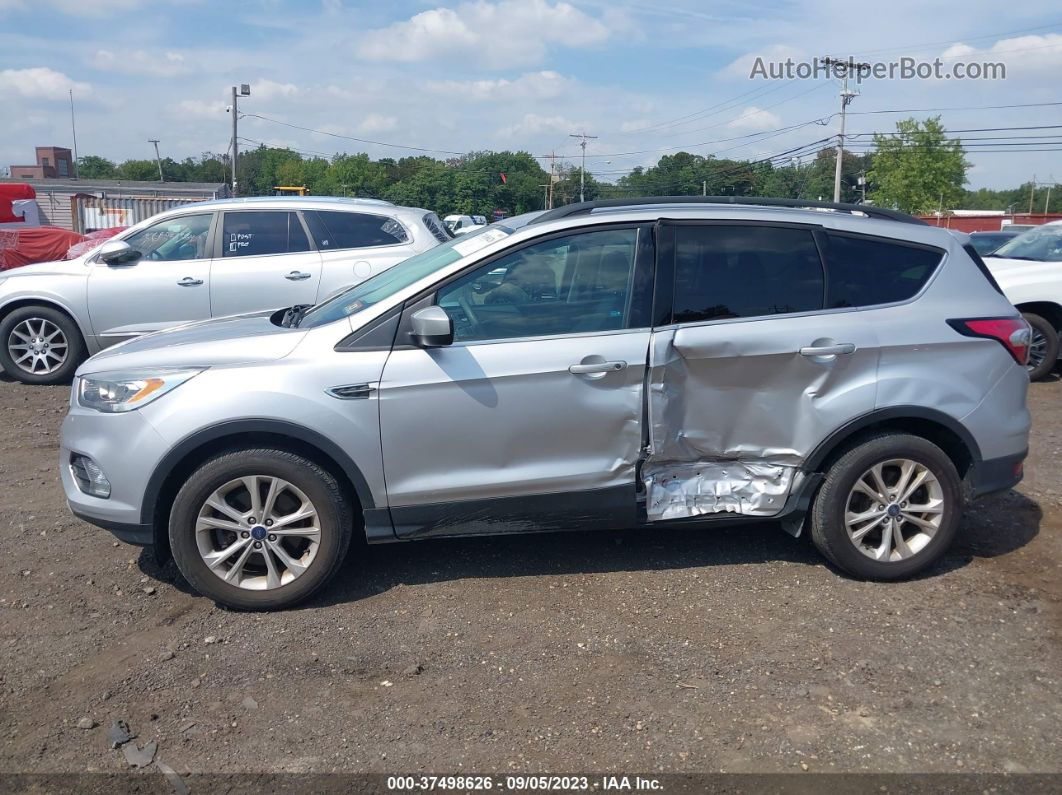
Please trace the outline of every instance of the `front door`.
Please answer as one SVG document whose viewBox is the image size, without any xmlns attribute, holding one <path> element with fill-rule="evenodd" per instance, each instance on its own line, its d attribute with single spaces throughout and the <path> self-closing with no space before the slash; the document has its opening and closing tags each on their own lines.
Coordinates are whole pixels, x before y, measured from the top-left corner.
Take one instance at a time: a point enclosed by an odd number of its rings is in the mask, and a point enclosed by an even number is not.
<svg viewBox="0 0 1062 795">
<path fill-rule="evenodd" d="M 269 210 L 265 211 L 227 211 L 222 214 L 220 241 L 211 269 L 211 312 L 215 317 L 315 303 L 321 275 L 321 255 L 313 249 L 298 213 L 294 211 Z"/>
<path fill-rule="evenodd" d="M 94 333 L 102 347 L 137 335 L 191 322 L 210 319 L 210 238 L 214 214 L 201 212 L 167 218 L 125 238 L 125 242 L 142 254 L 141 258 L 132 264 L 111 265 L 101 262 L 94 263 L 88 281 L 87 293 L 89 314 Z"/>
<path fill-rule="evenodd" d="M 455 278 L 419 304 L 438 303 L 455 321 L 455 341 L 449 346 L 426 350 L 403 343 L 403 326 L 385 368 L 379 390 L 385 477 L 392 517 L 399 537 L 435 533 L 492 533 L 519 530 L 631 525 L 635 516 L 635 470 L 642 443 L 642 399 L 649 336 L 648 308 L 652 261 L 651 228 L 611 227 L 556 236 L 501 255 Z"/>
<path fill-rule="evenodd" d="M 879 345 L 875 328 L 863 312 L 842 308 L 824 312 L 826 280 L 813 227 L 797 225 L 728 222 L 664 223 L 660 230 L 662 249 L 675 252 L 670 262 L 661 263 L 661 271 L 673 284 L 671 321 L 653 330 L 649 401 L 651 453 L 642 471 L 647 493 L 646 512 L 650 521 L 730 514 L 772 516 L 782 511 L 805 457 L 834 430 L 875 407 Z"/>
</svg>

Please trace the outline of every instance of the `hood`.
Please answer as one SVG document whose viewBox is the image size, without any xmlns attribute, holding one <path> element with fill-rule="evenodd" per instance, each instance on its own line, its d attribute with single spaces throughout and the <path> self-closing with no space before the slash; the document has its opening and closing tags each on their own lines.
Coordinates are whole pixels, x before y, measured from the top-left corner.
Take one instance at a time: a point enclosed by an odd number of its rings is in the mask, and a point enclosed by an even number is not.
<svg viewBox="0 0 1062 795">
<path fill-rule="evenodd" d="M 90 358 L 77 370 L 80 374 L 159 367 L 208 366 L 246 364 L 273 361 L 289 354 L 308 332 L 304 329 L 279 327 L 271 321 L 274 311 L 220 318 L 186 325 L 142 336 L 110 347 Z"/>
<path fill-rule="evenodd" d="M 20 266 L 5 270 L 0 270 L 0 279 L 39 276 L 81 276 L 87 278 L 89 270 L 81 259 L 38 263 Z"/>
</svg>

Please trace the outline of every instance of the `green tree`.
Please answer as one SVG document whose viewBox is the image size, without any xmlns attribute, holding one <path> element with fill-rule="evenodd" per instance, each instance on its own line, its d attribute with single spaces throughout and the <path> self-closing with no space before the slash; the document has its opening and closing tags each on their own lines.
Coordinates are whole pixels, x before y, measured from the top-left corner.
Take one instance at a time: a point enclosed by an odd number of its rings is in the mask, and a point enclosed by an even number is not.
<svg viewBox="0 0 1062 795">
<path fill-rule="evenodd" d="M 158 166 L 155 160 L 130 159 L 123 162 L 117 168 L 116 178 L 131 181 L 158 181 L 159 174 L 158 170 Z"/>
<path fill-rule="evenodd" d="M 938 115 L 920 123 L 913 118 L 897 122 L 895 134 L 874 136 L 876 150 L 872 157 L 872 166 L 868 174 L 874 203 L 887 207 L 894 207 L 905 212 L 923 214 L 956 207 L 964 197 L 963 185 L 966 181 L 967 162 L 960 141 L 948 138 Z"/>
<path fill-rule="evenodd" d="M 102 157 L 91 155 L 87 155 L 78 158 L 78 177 L 84 179 L 113 179 L 117 177 L 117 168 L 115 163 Z"/>
</svg>

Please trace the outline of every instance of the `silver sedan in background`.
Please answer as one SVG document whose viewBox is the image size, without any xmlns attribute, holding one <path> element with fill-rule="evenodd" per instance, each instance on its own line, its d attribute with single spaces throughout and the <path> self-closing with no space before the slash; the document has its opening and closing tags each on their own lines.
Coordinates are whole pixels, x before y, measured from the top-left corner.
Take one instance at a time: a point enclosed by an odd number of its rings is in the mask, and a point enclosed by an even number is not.
<svg viewBox="0 0 1062 795">
<path fill-rule="evenodd" d="M 144 334 L 208 318 L 315 303 L 453 237 L 434 213 L 375 200 L 320 197 L 265 197 L 214 201 L 191 204 L 162 213 L 130 228 L 93 251 L 73 260 L 26 266 L 0 275 L 0 366 L 11 376 L 30 385 L 68 382 L 79 364 L 89 356 L 113 344 Z"/>
</svg>

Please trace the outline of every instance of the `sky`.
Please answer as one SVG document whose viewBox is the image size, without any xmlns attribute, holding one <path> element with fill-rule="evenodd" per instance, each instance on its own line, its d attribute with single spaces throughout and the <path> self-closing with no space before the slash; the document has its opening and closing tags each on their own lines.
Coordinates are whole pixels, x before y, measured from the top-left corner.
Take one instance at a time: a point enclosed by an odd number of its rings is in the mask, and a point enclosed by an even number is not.
<svg viewBox="0 0 1062 795">
<path fill-rule="evenodd" d="M 152 138 L 159 138 L 162 155 L 177 158 L 227 150 L 230 139 L 229 91 L 233 84 L 249 83 L 252 95 L 240 101 L 242 148 L 261 142 L 314 154 L 367 151 L 372 157 L 430 154 L 438 157 L 478 150 L 523 150 L 579 162 L 579 142 L 570 134 L 587 132 L 587 169 L 606 182 L 677 150 L 741 159 L 808 157 L 837 134 L 840 82 L 833 78 L 782 80 L 749 79 L 755 58 L 805 60 L 826 55 L 870 61 L 942 58 L 945 69 L 966 61 L 1003 62 L 1006 80 L 866 79 L 849 106 L 848 129 L 853 143 L 870 141 L 868 133 L 891 131 L 898 119 L 939 114 L 950 131 L 1022 126 L 1039 129 L 955 133 L 980 140 L 969 149 L 968 187 L 1010 188 L 1032 179 L 1049 184 L 1062 176 L 1062 108 L 1062 90 L 1062 9 L 1056 0 L 1032 0 L 1005 7 L 994 1 L 880 3 L 707 0 L 505 0 L 356 2 L 352 0 L 0 0 L 0 165 L 33 163 L 35 145 L 71 146 L 69 91 L 76 107 L 78 152 L 116 160 L 153 157 Z"/>
</svg>

